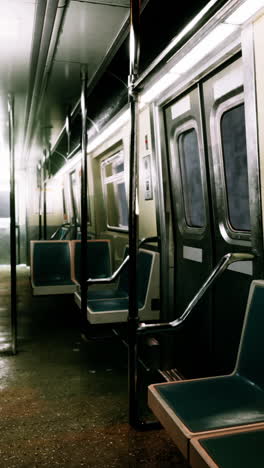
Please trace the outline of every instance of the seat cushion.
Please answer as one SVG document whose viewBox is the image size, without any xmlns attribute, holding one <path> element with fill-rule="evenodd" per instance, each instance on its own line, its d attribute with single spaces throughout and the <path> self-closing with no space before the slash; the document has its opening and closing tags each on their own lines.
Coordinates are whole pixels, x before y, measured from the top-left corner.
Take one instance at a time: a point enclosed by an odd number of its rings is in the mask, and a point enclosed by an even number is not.
<svg viewBox="0 0 264 468">
<path fill-rule="evenodd" d="M 56 279 L 54 278 L 50 279 L 41 279 L 35 280 L 34 285 L 37 286 L 50 286 L 71 285 L 75 285 L 75 283 L 71 280 L 70 279 L 58 278 Z"/>
<path fill-rule="evenodd" d="M 172 384 L 158 384 L 153 386 L 159 396 L 169 407 L 190 431 L 194 433 L 203 432 L 236 426 L 240 426 L 248 424 L 264 422 L 264 392 L 250 381 L 238 375 L 233 375 L 224 377 L 204 379 L 195 381 L 189 381 Z"/>
<path fill-rule="evenodd" d="M 92 288 L 88 290 L 88 300 L 100 300 L 109 299 L 122 298 L 126 298 L 127 296 L 127 292 L 119 288 L 112 288 L 100 290 L 94 290 L 93 292 Z"/>
<path fill-rule="evenodd" d="M 94 313 L 123 310 L 128 310 L 129 303 L 129 299 L 127 298 L 114 298 L 112 299 L 106 299 L 101 301 L 95 300 L 88 300 L 88 306 L 90 310 Z M 140 309 L 143 305 L 139 303 L 138 306 Z"/>
<path fill-rule="evenodd" d="M 203 449 L 205 449 L 208 454 L 216 464 L 218 466 L 226 468 L 263 468 L 264 464 L 263 448 L 264 444 L 264 430 L 255 430 L 257 431 L 244 432 L 205 439 L 200 440 L 199 442 Z"/>
</svg>

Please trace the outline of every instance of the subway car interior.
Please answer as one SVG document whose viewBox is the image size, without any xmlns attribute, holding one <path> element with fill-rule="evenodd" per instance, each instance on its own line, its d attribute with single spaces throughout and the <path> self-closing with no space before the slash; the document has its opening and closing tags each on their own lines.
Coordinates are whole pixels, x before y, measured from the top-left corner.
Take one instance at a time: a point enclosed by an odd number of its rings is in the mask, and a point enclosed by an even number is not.
<svg viewBox="0 0 264 468">
<path fill-rule="evenodd" d="M 180 2 L 152 0 L 0 0 L 0 279 L 1 300 L 0 309 L 0 467 L 122 467 L 263 468 L 264 464 L 264 314 L 264 256 L 263 233 L 264 160 L 264 34 L 264 0 L 200 0 Z"/>
</svg>

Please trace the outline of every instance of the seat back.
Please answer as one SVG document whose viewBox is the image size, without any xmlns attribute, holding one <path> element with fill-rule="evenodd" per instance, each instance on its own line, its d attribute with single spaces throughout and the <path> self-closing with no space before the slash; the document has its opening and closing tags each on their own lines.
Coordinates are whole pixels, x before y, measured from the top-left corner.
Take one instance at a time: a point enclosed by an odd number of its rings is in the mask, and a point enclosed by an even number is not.
<svg viewBox="0 0 264 468">
<path fill-rule="evenodd" d="M 264 280 L 256 280 L 252 281 L 249 293 L 243 329 L 241 338 L 236 367 L 236 372 L 244 376 L 252 381 L 257 385 L 264 388 L 264 375 L 263 371 L 264 351 Z"/>
<path fill-rule="evenodd" d="M 153 252 L 143 249 L 139 249 L 137 266 L 138 270 L 137 280 L 138 306 L 141 307 L 144 305 L 148 289 L 150 279 L 151 275 L 151 271 L 153 259 Z M 118 287 L 120 289 L 127 292 L 127 295 L 129 295 L 129 262 L 121 272 Z M 125 247 L 124 260 L 128 254 L 128 247 Z"/>
<path fill-rule="evenodd" d="M 87 258 L 88 278 L 103 278 L 111 276 L 111 269 L 110 246 L 110 240 L 106 239 L 106 240 L 99 239 L 101 240 L 87 240 Z M 80 283 L 81 275 L 81 240 L 75 240 L 71 241 L 72 245 L 72 251 L 73 257 L 72 261 L 73 275 L 74 280 Z"/>
<path fill-rule="evenodd" d="M 57 240 L 53 241 L 31 241 L 31 273 L 33 281 L 37 285 L 61 281 L 65 281 L 71 279 L 71 268 L 70 245 L 69 241 L 60 241 Z"/>
</svg>

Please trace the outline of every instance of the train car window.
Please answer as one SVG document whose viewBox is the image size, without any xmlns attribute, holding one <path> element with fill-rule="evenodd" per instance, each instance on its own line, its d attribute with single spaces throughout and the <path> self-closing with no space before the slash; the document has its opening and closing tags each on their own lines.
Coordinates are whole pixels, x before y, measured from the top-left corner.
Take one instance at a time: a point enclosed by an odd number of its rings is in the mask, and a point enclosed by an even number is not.
<svg viewBox="0 0 264 468">
<path fill-rule="evenodd" d="M 77 183 L 76 172 L 74 169 L 74 171 L 70 173 L 70 189 L 72 205 L 72 209 L 74 218 L 77 222 L 81 221 L 79 219 L 79 217 L 77 202 L 78 198 L 77 193 Z"/>
<path fill-rule="evenodd" d="M 244 110 L 244 104 L 241 104 L 228 110 L 222 114 L 221 121 L 221 134 L 225 176 L 229 220 L 231 225 L 234 230 L 245 231 L 250 231 L 250 225 L 249 193 L 248 178 L 248 173 L 246 143 L 245 119 Z"/>
<path fill-rule="evenodd" d="M 104 199 L 107 216 L 107 226 L 110 228 L 118 228 L 127 230 L 128 224 L 128 206 L 126 193 L 125 180 L 123 153 L 119 152 L 118 153 L 104 161 L 101 164 L 102 183 L 103 187 Z"/>
<path fill-rule="evenodd" d="M 203 193 L 200 161 L 198 141 L 196 130 L 192 128 L 180 134 L 178 138 L 178 145 L 183 192 L 185 215 L 187 224 L 192 227 L 203 227 L 205 224 L 205 207 Z"/>
</svg>

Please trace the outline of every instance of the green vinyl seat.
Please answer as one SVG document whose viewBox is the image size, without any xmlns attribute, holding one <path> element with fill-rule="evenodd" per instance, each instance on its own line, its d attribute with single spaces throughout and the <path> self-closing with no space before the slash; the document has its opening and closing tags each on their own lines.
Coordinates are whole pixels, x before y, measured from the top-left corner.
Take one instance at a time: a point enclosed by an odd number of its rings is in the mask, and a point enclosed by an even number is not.
<svg viewBox="0 0 264 468">
<path fill-rule="evenodd" d="M 190 464 L 192 468 L 213 468 L 217 467 L 226 468 L 263 468 L 264 464 L 264 454 L 263 450 L 264 444 L 264 429 L 255 429 L 244 432 L 231 433 L 205 438 L 194 438 L 191 440 L 190 451 Z"/>
<path fill-rule="evenodd" d="M 129 285 L 128 280 L 128 264 L 126 264 L 122 270 L 119 276 L 117 284 L 115 284 L 110 288 L 105 289 L 102 288 L 94 290 L 92 287 L 88 288 L 88 299 L 90 305 L 90 301 L 107 300 L 105 299 L 113 300 L 121 298 L 128 299 L 129 290 L 128 292 Z M 124 261 L 128 254 L 128 248 L 126 247 L 124 252 L 124 256 L 123 261 Z M 115 305 L 116 307 L 119 301 Z M 124 307 L 127 309 L 128 306 Z"/>
<path fill-rule="evenodd" d="M 111 265 L 110 244 L 110 240 L 106 239 L 87 240 L 87 278 L 108 278 L 111 274 Z M 73 277 L 74 281 L 78 284 L 80 283 L 81 275 L 81 240 L 71 240 L 72 250 L 72 263 Z"/>
<path fill-rule="evenodd" d="M 71 258 L 70 243 L 69 241 L 57 240 L 49 241 L 31 241 L 31 282 L 33 295 L 67 294 L 70 294 L 76 292 L 76 285 L 72 279 L 71 270 Z"/>
<path fill-rule="evenodd" d="M 149 406 L 175 442 L 186 458 L 188 458 L 190 439 L 208 434 L 245 429 L 251 426 L 264 427 L 264 375 L 263 371 L 264 349 L 263 333 L 264 327 L 264 280 L 254 280 L 250 288 L 244 324 L 237 360 L 234 372 L 230 375 L 158 384 L 149 386 L 148 398 Z"/>
<path fill-rule="evenodd" d="M 103 294 L 99 291 L 91 295 L 88 289 L 87 315 L 87 319 L 90 324 L 122 323 L 127 321 L 129 301 L 128 292 L 128 265 L 121 271 L 118 287 L 109 291 L 104 290 Z M 156 252 L 140 249 L 138 257 L 138 300 L 139 316 L 141 320 L 157 320 L 159 317 L 159 310 L 153 310 L 152 305 L 152 298 L 159 298 L 159 254 Z M 75 293 L 75 300 L 80 308 L 81 302 L 80 292 Z"/>
</svg>

